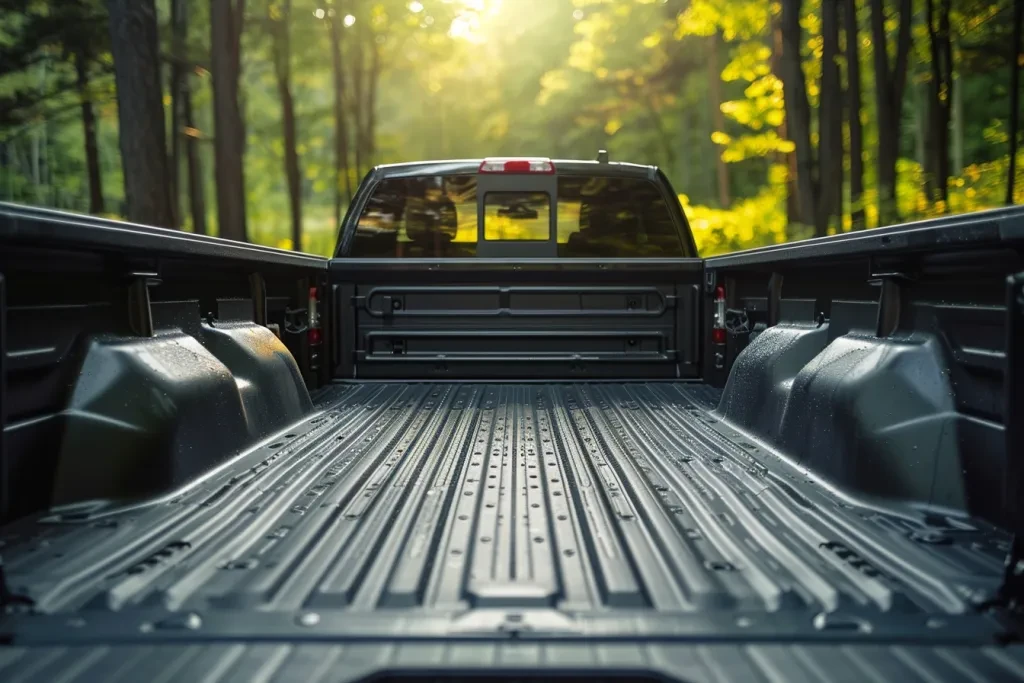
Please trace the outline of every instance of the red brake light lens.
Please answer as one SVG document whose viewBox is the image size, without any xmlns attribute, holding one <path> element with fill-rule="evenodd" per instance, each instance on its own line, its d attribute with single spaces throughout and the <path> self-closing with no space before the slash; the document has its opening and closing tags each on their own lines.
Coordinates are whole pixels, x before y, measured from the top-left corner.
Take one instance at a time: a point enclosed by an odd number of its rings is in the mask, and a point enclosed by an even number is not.
<svg viewBox="0 0 1024 683">
<path fill-rule="evenodd" d="M 550 159 L 538 158 L 490 158 L 483 161 L 479 169 L 479 173 L 536 174 L 555 174 L 554 164 Z"/>
<path fill-rule="evenodd" d="M 724 286 L 718 285 L 715 289 L 715 295 L 714 299 L 716 302 L 721 301 L 725 301 L 726 297 L 726 292 Z"/>
<path fill-rule="evenodd" d="M 726 344 L 726 332 L 725 328 L 720 327 L 712 328 L 712 339 L 713 343 L 718 344 Z"/>
</svg>

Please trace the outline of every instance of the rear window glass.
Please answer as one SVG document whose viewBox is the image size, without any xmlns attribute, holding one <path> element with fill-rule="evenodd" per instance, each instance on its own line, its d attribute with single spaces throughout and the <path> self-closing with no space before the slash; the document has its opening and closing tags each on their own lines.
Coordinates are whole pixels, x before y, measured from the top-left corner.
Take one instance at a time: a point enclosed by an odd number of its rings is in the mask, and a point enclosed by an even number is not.
<svg viewBox="0 0 1024 683">
<path fill-rule="evenodd" d="M 667 204 L 654 184 L 643 179 L 598 177 L 569 177 L 559 177 L 557 229 L 559 257 L 603 258 L 680 257 L 684 256 L 678 232 Z"/>
<path fill-rule="evenodd" d="M 359 258 L 447 258 L 476 257 L 479 230 L 477 221 L 478 199 L 476 174 L 383 179 L 377 186 L 359 218 L 349 255 Z M 558 180 L 555 228 L 559 258 L 668 258 L 686 256 L 670 207 L 655 184 L 645 179 L 583 176 L 560 176 Z M 536 191 L 490 191 L 482 198 L 484 221 L 482 238 L 488 241 L 549 241 L 552 229 L 550 196 Z"/>
<path fill-rule="evenodd" d="M 351 256 L 367 258 L 454 258 L 475 256 L 477 240 L 477 197 L 475 175 L 452 175 L 385 179 L 378 185 L 360 216 L 354 237 Z"/>
<path fill-rule="evenodd" d="M 550 239 L 551 229 L 551 204 L 549 195 L 544 192 L 490 192 L 485 195 L 484 209 L 484 239 L 491 241 L 546 241 Z"/>
</svg>

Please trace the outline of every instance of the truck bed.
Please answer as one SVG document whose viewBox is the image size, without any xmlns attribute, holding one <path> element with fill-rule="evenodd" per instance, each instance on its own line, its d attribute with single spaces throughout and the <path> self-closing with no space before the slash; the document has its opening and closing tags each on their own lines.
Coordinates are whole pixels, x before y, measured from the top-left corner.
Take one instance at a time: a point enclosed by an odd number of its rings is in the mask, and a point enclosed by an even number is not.
<svg viewBox="0 0 1024 683">
<path fill-rule="evenodd" d="M 717 389 L 686 383 L 497 384 L 467 383 L 356 383 L 334 386 L 318 397 L 318 411 L 192 486 L 151 504 L 118 512 L 86 508 L 10 526 L 2 540 L 9 587 L 32 598 L 38 617 L 26 623 L 22 642 L 145 641 L 155 630 L 161 637 L 338 639 L 476 637 L 494 634 L 683 641 L 690 635 L 729 640 L 819 642 L 838 637 L 900 645 L 991 639 L 993 624 L 972 609 L 998 588 L 1008 537 L 987 524 L 851 499 L 817 481 L 783 455 L 737 431 L 716 417 Z M 1021 671 L 1022 661 L 974 652 L 976 671 Z"/>
<path fill-rule="evenodd" d="M 849 234 L 711 259 L 462 259 L 323 259 L 200 237 L 0 204 L 0 681 L 517 681 L 980 681 L 1024 680 L 1020 612 L 1024 583 L 1002 569 L 1024 558 L 1020 415 L 1024 209 L 1020 207 L 922 225 Z"/>
</svg>

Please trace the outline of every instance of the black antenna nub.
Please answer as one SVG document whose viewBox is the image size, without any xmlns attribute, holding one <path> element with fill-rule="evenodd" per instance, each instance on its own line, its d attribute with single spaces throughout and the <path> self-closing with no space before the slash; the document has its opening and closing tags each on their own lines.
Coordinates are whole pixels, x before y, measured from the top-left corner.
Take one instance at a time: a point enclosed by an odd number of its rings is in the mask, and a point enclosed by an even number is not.
<svg viewBox="0 0 1024 683">
<path fill-rule="evenodd" d="M 609 163 L 609 155 L 607 150 L 601 149 L 598 153 L 597 161 L 600 163 Z"/>
</svg>

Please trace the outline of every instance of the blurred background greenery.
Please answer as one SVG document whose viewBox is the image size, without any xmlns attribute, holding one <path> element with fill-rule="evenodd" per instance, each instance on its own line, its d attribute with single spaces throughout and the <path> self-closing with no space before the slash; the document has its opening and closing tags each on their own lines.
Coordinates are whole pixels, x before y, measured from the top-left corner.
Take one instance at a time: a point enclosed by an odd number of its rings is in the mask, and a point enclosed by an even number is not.
<svg viewBox="0 0 1024 683">
<path fill-rule="evenodd" d="M 603 147 L 617 160 L 659 165 L 675 184 L 703 255 L 1024 201 L 1016 160 L 1021 4 L 1012 0 L 129 0 L 0 0 L 0 198 L 330 254 L 339 218 L 360 179 L 373 164 L 436 158 L 471 158 L 500 155 L 590 159 Z"/>
</svg>

